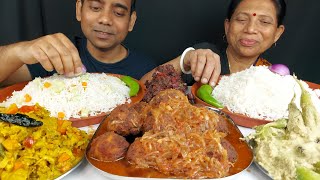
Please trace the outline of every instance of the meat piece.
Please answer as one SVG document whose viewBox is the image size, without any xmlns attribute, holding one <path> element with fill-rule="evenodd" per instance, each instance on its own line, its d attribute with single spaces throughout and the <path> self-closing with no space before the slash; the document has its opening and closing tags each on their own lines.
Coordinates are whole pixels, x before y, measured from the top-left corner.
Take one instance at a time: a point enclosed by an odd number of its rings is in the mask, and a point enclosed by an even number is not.
<svg viewBox="0 0 320 180">
<path fill-rule="evenodd" d="M 133 106 L 132 108 L 129 104 L 124 104 L 115 108 L 111 113 L 108 118 L 107 131 L 113 131 L 120 135 L 124 136 L 131 135 L 135 135 L 139 134 L 141 127 L 143 123 L 143 120 L 141 116 L 136 110 Z M 134 106 L 138 109 L 138 104 Z"/>
<path fill-rule="evenodd" d="M 141 116 L 142 120 L 142 121 L 147 117 L 147 113 L 150 111 L 151 107 L 148 103 L 144 102 L 140 102 L 138 103 L 134 103 L 136 104 L 132 105 L 132 108 L 136 110 L 137 113 Z"/>
<path fill-rule="evenodd" d="M 153 132 L 160 132 L 166 129 L 168 130 L 169 128 L 176 127 L 177 125 L 177 123 L 174 118 L 170 112 L 162 111 L 157 110 L 159 109 L 154 109 L 149 112 L 146 119 L 145 120 L 142 127 L 142 131 L 143 133 L 153 130 Z"/>
<path fill-rule="evenodd" d="M 229 132 L 226 120 L 224 118 L 222 115 L 219 115 L 219 117 L 216 129 L 220 132 L 222 132 L 228 134 L 229 134 Z"/>
<path fill-rule="evenodd" d="M 186 94 L 187 88 L 186 84 L 183 81 L 180 75 L 177 73 L 172 65 L 161 65 L 163 66 L 158 66 L 155 70 L 154 74 L 152 76 L 152 80 L 145 83 L 146 89 L 146 93 L 142 101 L 148 102 L 156 95 L 161 91 L 167 89 L 176 89 L 181 91 Z"/>
<path fill-rule="evenodd" d="M 189 104 L 188 100 L 185 94 L 181 93 L 181 91 L 178 91 L 174 89 L 167 89 L 167 90 L 159 92 L 156 96 L 152 98 L 152 100 L 148 103 L 153 107 L 151 108 L 156 108 L 161 104 L 159 103 L 174 104 Z"/>
<path fill-rule="evenodd" d="M 97 137 L 92 141 L 91 146 L 88 153 L 89 157 L 102 161 L 110 162 L 111 161 L 116 161 L 123 158 L 129 146 L 129 144 L 124 137 L 121 136 L 113 132 L 107 132 Z"/>
<path fill-rule="evenodd" d="M 143 133 L 144 133 L 152 129 L 153 129 L 154 123 L 155 123 L 155 119 L 151 111 L 150 110 L 147 114 L 146 119 L 144 121 L 141 129 Z"/>
<path fill-rule="evenodd" d="M 140 141 L 141 138 L 136 138 L 134 142 L 130 145 L 126 155 L 126 158 L 129 163 L 136 164 L 145 164 L 140 166 L 148 169 L 148 167 L 147 163 L 144 163 L 144 158 L 143 158 L 145 154 L 144 149 L 142 146 L 142 143 Z"/>
<path fill-rule="evenodd" d="M 230 142 L 225 139 L 221 139 L 221 143 L 223 147 L 227 150 L 228 156 L 228 160 L 232 163 L 236 162 L 238 157 L 238 155 L 235 149 L 231 144 Z"/>
</svg>

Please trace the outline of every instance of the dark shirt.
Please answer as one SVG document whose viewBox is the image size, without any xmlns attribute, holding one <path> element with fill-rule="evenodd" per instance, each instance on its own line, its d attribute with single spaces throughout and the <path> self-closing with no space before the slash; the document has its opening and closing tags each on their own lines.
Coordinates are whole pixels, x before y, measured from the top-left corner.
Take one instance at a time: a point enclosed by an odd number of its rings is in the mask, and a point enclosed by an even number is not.
<svg viewBox="0 0 320 180">
<path fill-rule="evenodd" d="M 128 50 L 128 56 L 122 60 L 118 62 L 114 63 L 104 63 L 97 60 L 90 54 L 87 48 L 87 42 L 86 38 L 78 37 L 73 38 L 73 42 L 78 50 L 82 62 L 86 68 L 88 72 L 92 73 L 97 72 L 101 72 L 117 74 L 126 75 L 130 76 L 136 79 L 140 79 L 143 75 L 150 71 L 157 66 L 156 62 L 150 58 L 146 56 L 133 51 Z M 29 70 L 33 78 L 38 77 L 44 77 L 53 75 L 57 71 L 48 72 L 39 64 L 28 65 Z"/>
</svg>

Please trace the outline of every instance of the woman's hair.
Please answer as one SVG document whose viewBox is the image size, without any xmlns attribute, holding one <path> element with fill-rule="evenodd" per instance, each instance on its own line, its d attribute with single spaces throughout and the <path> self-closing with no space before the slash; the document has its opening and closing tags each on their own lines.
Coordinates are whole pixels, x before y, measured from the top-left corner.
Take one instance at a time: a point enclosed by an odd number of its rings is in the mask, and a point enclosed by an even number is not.
<svg viewBox="0 0 320 180">
<path fill-rule="evenodd" d="M 131 0 L 131 9 L 130 13 L 131 13 L 136 10 L 135 9 L 136 0 Z M 84 0 L 81 0 L 81 1 L 83 5 Z"/>
<path fill-rule="evenodd" d="M 277 14 L 277 18 L 278 26 L 283 24 L 283 21 L 286 14 L 286 4 L 285 0 L 271 0 L 274 4 L 276 8 Z M 227 15 L 227 19 L 230 20 L 231 18 L 231 17 L 242 0 L 231 0 L 231 1 L 228 8 Z"/>
</svg>

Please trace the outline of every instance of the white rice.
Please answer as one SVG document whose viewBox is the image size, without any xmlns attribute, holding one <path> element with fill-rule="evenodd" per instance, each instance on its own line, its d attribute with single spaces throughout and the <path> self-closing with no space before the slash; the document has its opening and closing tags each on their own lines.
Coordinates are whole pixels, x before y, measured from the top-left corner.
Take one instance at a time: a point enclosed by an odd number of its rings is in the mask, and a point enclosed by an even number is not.
<svg viewBox="0 0 320 180">
<path fill-rule="evenodd" d="M 319 97 L 317 98 L 320 98 L 320 89 L 316 89 L 314 90 L 315 94 Z"/>
<path fill-rule="evenodd" d="M 288 105 L 291 101 L 295 92 L 297 96 L 296 100 L 297 106 L 300 102 L 301 90 L 297 83 L 291 75 L 283 76 L 274 73 L 269 70 L 267 66 L 252 66 L 250 68 L 240 72 L 232 74 L 229 76 L 223 76 L 211 94 L 232 112 L 243 114 L 248 116 L 248 117 L 260 119 L 275 120 L 281 118 L 288 118 Z M 315 104 L 320 112 L 320 103 L 314 92 L 308 88 L 314 97 Z M 304 86 L 307 86 L 306 82 Z"/>
<path fill-rule="evenodd" d="M 123 104 L 127 102 L 131 102 L 129 95 L 130 89 L 119 78 L 102 73 L 85 73 L 87 74 L 72 78 L 67 78 L 61 75 L 56 74 L 50 77 L 44 78 L 37 78 L 30 82 L 20 91 L 13 92 L 13 95 L 0 105 L 7 107 L 14 102 L 19 107 L 26 105 L 34 105 L 37 103 L 49 110 L 52 117 L 58 117 L 58 112 L 63 112 L 65 116 L 64 119 L 94 116 L 100 113 L 108 112 L 115 108 L 118 104 Z M 32 98 L 30 102 L 25 102 L 25 96 L 27 93 Z M 48 82 L 52 85 L 48 88 L 44 87 L 45 82 Z M 85 88 L 84 82 L 87 84 Z"/>
</svg>

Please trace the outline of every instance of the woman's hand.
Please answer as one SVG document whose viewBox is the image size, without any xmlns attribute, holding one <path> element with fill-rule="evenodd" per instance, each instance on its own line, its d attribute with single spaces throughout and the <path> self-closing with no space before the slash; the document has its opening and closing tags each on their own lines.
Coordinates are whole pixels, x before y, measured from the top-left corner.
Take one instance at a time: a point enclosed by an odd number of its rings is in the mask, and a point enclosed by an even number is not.
<svg viewBox="0 0 320 180">
<path fill-rule="evenodd" d="M 56 70 L 59 74 L 63 74 L 69 77 L 81 74 L 85 71 L 79 55 L 78 51 L 71 41 L 62 33 L 55 33 L 57 34 L 47 35 L 31 41 L 21 43 L 20 51 L 18 57 L 24 64 L 34 64 L 39 62 L 47 71 L 51 71 Z"/>
<path fill-rule="evenodd" d="M 211 85 L 212 87 L 216 85 L 218 79 L 221 72 L 220 56 L 209 49 L 198 49 L 196 50 L 192 50 L 187 52 L 185 56 L 183 62 L 184 60 L 185 69 L 190 68 L 194 79 L 196 80 L 194 81 L 200 81 L 201 79 L 201 83 Z"/>
</svg>

